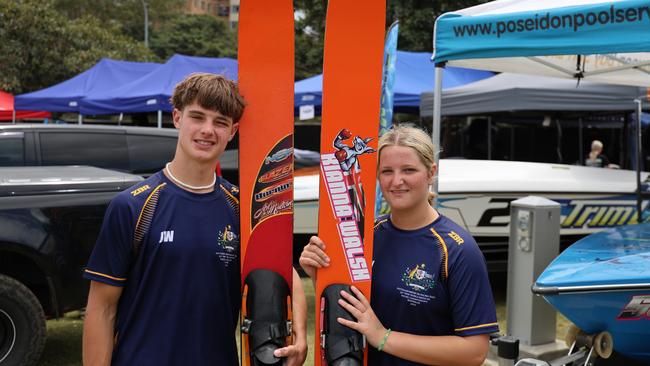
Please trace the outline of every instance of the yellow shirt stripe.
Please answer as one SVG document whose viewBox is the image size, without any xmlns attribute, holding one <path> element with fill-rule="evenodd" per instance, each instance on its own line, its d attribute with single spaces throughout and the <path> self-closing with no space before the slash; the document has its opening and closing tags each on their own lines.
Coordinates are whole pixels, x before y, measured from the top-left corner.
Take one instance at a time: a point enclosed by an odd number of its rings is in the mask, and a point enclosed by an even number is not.
<svg viewBox="0 0 650 366">
<path fill-rule="evenodd" d="M 220 186 L 221 190 L 226 194 L 233 200 L 235 201 L 235 203 L 239 205 L 239 200 L 233 195 L 229 192 L 229 190 L 222 186 Z"/>
<path fill-rule="evenodd" d="M 436 230 L 432 228 L 430 229 L 433 234 L 438 240 L 443 251 L 443 262 L 444 272 L 445 278 L 448 278 L 448 252 L 447 247 L 444 241 L 440 235 L 435 231 Z"/>
<path fill-rule="evenodd" d="M 376 222 L 373 228 L 374 229 L 375 229 L 380 225 L 388 220 L 388 218 L 385 218 L 381 220 L 377 222 Z"/>
<path fill-rule="evenodd" d="M 459 332 L 473 329 L 489 327 L 494 326 L 499 324 L 496 322 L 493 323 L 490 323 L 473 326 L 466 327 L 454 329 L 454 331 Z"/>
<path fill-rule="evenodd" d="M 115 277 L 101 273 L 85 269 L 85 272 L 103 277 L 118 281 L 125 281 L 128 279 L 126 278 L 121 278 Z"/>
<path fill-rule="evenodd" d="M 145 201 L 144 205 L 143 205 L 138 217 L 135 227 L 137 228 L 140 223 L 142 216 L 149 201 L 156 193 L 159 190 L 167 184 L 165 183 L 161 183 L 163 184 L 158 185 L 149 195 Z"/>
</svg>

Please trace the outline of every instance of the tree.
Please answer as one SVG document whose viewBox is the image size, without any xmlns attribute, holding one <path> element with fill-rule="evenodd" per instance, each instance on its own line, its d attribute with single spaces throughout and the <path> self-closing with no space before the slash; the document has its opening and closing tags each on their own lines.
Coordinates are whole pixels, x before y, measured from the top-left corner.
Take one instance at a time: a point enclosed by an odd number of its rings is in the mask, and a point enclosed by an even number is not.
<svg viewBox="0 0 650 366">
<path fill-rule="evenodd" d="M 399 30 L 398 47 L 400 50 L 411 51 L 432 51 L 433 37 L 433 31 L 435 20 L 439 15 L 451 11 L 464 8 L 486 2 L 488 0 L 465 0 L 443 1 L 401 0 L 388 1 L 387 12 L 387 27 L 395 20 L 399 20 L 400 24 Z"/>
<path fill-rule="evenodd" d="M 226 22 L 209 15 L 179 14 L 170 17 L 167 21 L 157 27 L 152 32 L 150 43 L 152 51 L 162 59 L 166 59 L 175 53 L 196 56 L 237 58 L 237 44 L 235 32 L 231 30 Z"/>
<path fill-rule="evenodd" d="M 400 20 L 400 25 L 398 43 L 398 49 L 408 51 L 432 51 L 432 41 L 434 21 L 437 16 L 450 10 L 459 9 L 485 2 L 485 0 L 426 1 L 420 0 L 392 0 L 387 3 L 386 29 L 395 20 Z M 295 24 L 296 28 L 296 79 L 299 80 L 322 72 L 322 58 L 327 0 L 295 0 L 294 4 L 299 16 Z"/>
<path fill-rule="evenodd" d="M 327 0 L 295 0 L 294 5 L 297 14 L 295 22 L 295 79 L 300 80 L 318 74 L 322 72 L 325 20 L 325 17 L 327 4 Z"/>
<path fill-rule="evenodd" d="M 120 33 L 142 42 L 144 38 L 144 11 L 143 2 L 147 3 L 150 32 L 157 24 L 165 22 L 169 17 L 182 10 L 185 3 L 183 0 L 55 0 L 55 8 L 72 20 L 81 18 L 91 16 L 97 19 L 103 24 L 113 27 L 119 31 Z"/>
<path fill-rule="evenodd" d="M 0 45 L 0 64 L 2 68 L 0 75 L 0 88 L 13 93 L 21 93 L 40 89 L 60 82 L 73 76 L 95 64 L 102 57 L 109 57 L 139 61 L 156 58 L 155 56 L 141 44 L 121 34 L 115 26 L 104 24 L 94 18 L 87 16 L 70 21 L 67 17 L 56 10 L 52 0 L 0 0 L 0 37 L 3 41 Z"/>
<path fill-rule="evenodd" d="M 59 25 L 67 22 L 46 1 L 39 6 L 36 1 L 30 2 L 17 2 L 10 0 L 0 0 L 0 45 L 0 61 L 3 71 L 0 75 L 0 88 L 14 93 L 29 90 L 33 86 L 47 85 L 51 80 L 58 80 L 64 72 L 63 68 L 59 61 L 66 47 L 65 42 L 65 33 Z M 47 73 L 37 72 L 38 69 L 47 70 Z"/>
<path fill-rule="evenodd" d="M 120 33 L 119 27 L 115 26 L 109 27 L 103 26 L 99 20 L 91 16 L 84 16 L 70 22 L 66 30 L 69 37 L 69 44 L 70 48 L 64 60 L 65 67 L 74 74 L 78 73 L 89 68 L 102 58 L 106 57 L 116 59 L 136 61 L 160 61 L 150 50 L 145 48 L 142 42 L 138 42 L 127 36 Z"/>
</svg>

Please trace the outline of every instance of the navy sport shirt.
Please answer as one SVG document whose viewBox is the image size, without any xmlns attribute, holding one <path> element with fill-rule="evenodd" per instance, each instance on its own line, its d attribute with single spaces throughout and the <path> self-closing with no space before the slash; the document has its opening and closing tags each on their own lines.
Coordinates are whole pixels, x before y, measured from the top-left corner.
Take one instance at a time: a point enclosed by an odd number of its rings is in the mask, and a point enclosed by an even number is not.
<svg viewBox="0 0 650 366">
<path fill-rule="evenodd" d="M 475 241 L 465 230 L 441 214 L 432 224 L 418 230 L 402 230 L 394 226 L 388 217 L 381 217 L 375 225 L 374 238 L 371 302 L 374 311 L 385 327 L 396 331 L 419 335 L 441 336 L 446 335 L 468 336 L 498 331 L 495 307 L 484 258 Z M 369 354 L 369 365 L 418 365 L 395 357 L 370 347 Z"/>
<path fill-rule="evenodd" d="M 238 212 L 238 189 L 223 180 L 218 180 L 213 193 L 195 194 L 181 189 L 165 177 L 161 171 L 117 196 L 109 204 L 99 237 L 84 274 L 85 278 L 124 288 L 118 306 L 117 318 L 115 322 L 115 342 L 112 365 L 238 365 L 235 331 L 240 303 L 239 221 Z M 159 190 L 158 202 L 149 231 L 144 237 L 142 248 L 135 259 L 132 250 L 135 227 L 145 202 L 154 197 Z"/>
</svg>

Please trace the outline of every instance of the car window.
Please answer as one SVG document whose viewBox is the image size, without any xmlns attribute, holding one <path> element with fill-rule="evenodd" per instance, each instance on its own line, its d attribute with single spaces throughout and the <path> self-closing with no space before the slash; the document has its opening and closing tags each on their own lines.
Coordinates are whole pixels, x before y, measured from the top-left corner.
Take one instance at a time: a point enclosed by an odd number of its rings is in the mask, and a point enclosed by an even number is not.
<svg viewBox="0 0 650 366">
<path fill-rule="evenodd" d="M 25 165 L 24 136 L 22 132 L 7 132 L 1 133 L 0 131 L 0 166 L 21 166 Z"/>
<path fill-rule="evenodd" d="M 41 165 L 87 165 L 110 169 L 115 169 L 124 171 L 128 171 L 129 167 L 128 155 L 125 134 L 120 134 L 96 132 L 92 133 L 80 132 L 41 132 L 39 135 L 40 139 L 41 159 Z"/>
<path fill-rule="evenodd" d="M 127 139 L 129 152 L 131 172 L 135 174 L 152 174 L 163 168 L 165 164 L 173 159 L 175 152 L 177 140 L 175 137 L 159 136 L 131 135 L 127 135 Z"/>
</svg>

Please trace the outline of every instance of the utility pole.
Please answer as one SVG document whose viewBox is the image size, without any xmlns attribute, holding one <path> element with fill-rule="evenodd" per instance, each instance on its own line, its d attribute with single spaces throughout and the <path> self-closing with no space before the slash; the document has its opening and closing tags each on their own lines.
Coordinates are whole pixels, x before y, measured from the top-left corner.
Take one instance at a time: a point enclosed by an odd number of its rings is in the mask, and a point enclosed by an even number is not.
<svg viewBox="0 0 650 366">
<path fill-rule="evenodd" d="M 142 4 L 143 4 L 144 14 L 144 43 L 146 48 L 149 48 L 148 35 L 148 8 L 146 0 L 141 0 Z"/>
</svg>

